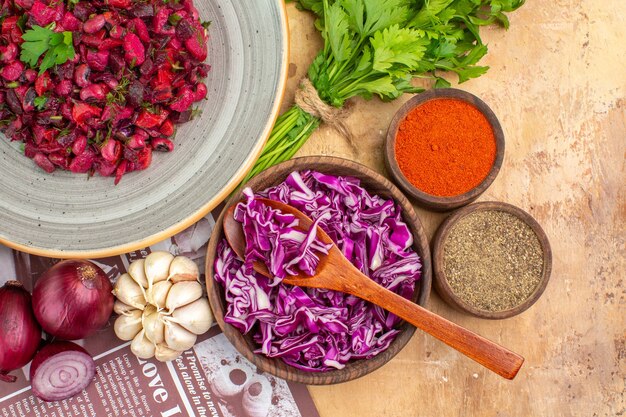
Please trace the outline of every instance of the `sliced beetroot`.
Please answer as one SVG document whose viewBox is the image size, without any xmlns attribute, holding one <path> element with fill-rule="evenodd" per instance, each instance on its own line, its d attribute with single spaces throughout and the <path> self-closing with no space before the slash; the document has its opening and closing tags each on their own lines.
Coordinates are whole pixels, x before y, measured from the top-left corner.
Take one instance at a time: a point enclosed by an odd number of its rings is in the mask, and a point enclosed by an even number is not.
<svg viewBox="0 0 626 417">
<path fill-rule="evenodd" d="M 136 125 L 141 128 L 148 129 L 158 127 L 167 119 L 168 112 L 164 111 L 158 114 L 152 113 L 145 109 L 141 110 L 136 121 Z"/>
<path fill-rule="evenodd" d="M 69 96 L 72 90 L 73 85 L 71 81 L 69 80 L 62 80 L 56 85 L 54 90 L 56 94 L 62 97 L 64 97 Z"/>
<path fill-rule="evenodd" d="M 100 159 L 99 159 L 94 163 L 94 167 L 96 171 L 100 175 L 106 177 L 111 176 L 116 171 L 117 165 L 102 158 Z"/>
<path fill-rule="evenodd" d="M 80 99 L 84 101 L 105 101 L 108 88 L 105 84 L 92 84 L 83 88 L 80 92 Z"/>
<path fill-rule="evenodd" d="M 114 49 L 123 45 L 123 41 L 120 39 L 108 38 L 103 41 L 99 46 L 100 50 L 110 50 Z"/>
<path fill-rule="evenodd" d="M 123 176 L 127 171 L 128 163 L 125 159 L 117 166 L 117 168 L 115 172 L 115 179 L 114 183 L 115 185 L 119 184 L 120 181 Z"/>
<path fill-rule="evenodd" d="M 86 148 L 83 152 L 75 157 L 72 161 L 70 165 L 70 171 L 74 173 L 87 173 L 92 167 L 96 159 L 96 155 L 94 151 L 90 148 Z"/>
<path fill-rule="evenodd" d="M 34 3 L 34 0 L 14 0 L 16 5 L 20 7 L 25 10 L 27 10 L 31 9 Z"/>
<path fill-rule="evenodd" d="M 35 0 L 30 10 L 30 15 L 33 19 L 38 25 L 43 27 L 48 25 L 54 21 L 57 17 L 57 8 L 51 7 L 40 1 L 39 0 Z M 58 2 L 62 4 L 64 2 Z"/>
<path fill-rule="evenodd" d="M 132 0 L 106 0 L 105 2 L 109 4 L 110 6 L 123 9 L 129 9 L 132 4 Z"/>
<path fill-rule="evenodd" d="M 14 61 L 2 67 L 0 71 L 0 76 L 8 81 L 15 81 L 19 79 L 22 74 L 24 70 L 24 64 L 20 61 Z"/>
<path fill-rule="evenodd" d="M 43 348 L 35 355 L 30 368 L 30 377 L 33 394 L 44 401 L 58 401 L 72 397 L 86 388 L 94 379 L 96 368 L 93 358 L 80 346 L 71 342 L 52 342 Z"/>
<path fill-rule="evenodd" d="M 151 37 L 147 26 L 143 20 L 139 18 L 134 18 L 136 19 L 131 20 L 129 25 L 129 29 L 137 35 L 142 42 L 150 44 Z"/>
<path fill-rule="evenodd" d="M 38 96 L 42 96 L 53 88 L 51 78 L 47 70 L 45 72 L 37 77 L 35 81 L 35 90 Z"/>
<path fill-rule="evenodd" d="M 128 91 L 128 103 L 132 106 L 136 107 L 140 107 L 143 103 L 144 95 L 144 85 L 140 81 L 136 80 L 130 83 Z"/>
<path fill-rule="evenodd" d="M 91 50 L 87 51 L 86 57 L 86 61 L 88 65 L 92 70 L 99 71 L 104 71 L 107 69 L 110 53 L 107 49 L 104 49 L 96 51 Z"/>
<path fill-rule="evenodd" d="M 9 63 L 13 61 L 17 58 L 18 52 L 18 48 L 17 44 L 13 43 L 9 43 L 4 46 L 0 46 L 0 62 Z"/>
<path fill-rule="evenodd" d="M 133 33 L 127 33 L 124 38 L 123 48 L 125 52 L 125 59 L 132 69 L 133 68 L 142 65 L 145 60 L 145 48 L 138 36 Z"/>
<path fill-rule="evenodd" d="M 87 146 L 88 142 L 87 137 L 84 135 L 77 135 L 77 136 L 72 145 L 71 149 L 73 154 L 77 156 L 82 154 L 85 150 Z"/>
<path fill-rule="evenodd" d="M 22 77 L 20 77 L 20 81 L 24 83 L 30 84 L 34 83 L 38 75 L 37 71 L 34 70 L 29 68 L 23 72 Z"/>
<path fill-rule="evenodd" d="M 60 152 L 55 152 L 48 155 L 48 160 L 54 164 L 56 166 L 64 170 L 68 170 L 70 163 L 70 159 L 66 152 L 58 151 Z"/>
<path fill-rule="evenodd" d="M 191 87 L 186 86 L 182 88 L 177 94 L 175 99 L 170 106 L 171 109 L 178 112 L 183 112 L 189 109 L 194 102 L 195 94 L 191 88 Z"/>
<path fill-rule="evenodd" d="M 84 22 L 88 19 L 90 15 L 94 13 L 95 9 L 91 5 L 90 1 L 80 1 L 74 5 L 73 13 L 75 17 Z"/>
<path fill-rule="evenodd" d="M 104 40 L 106 36 L 106 29 L 102 29 L 95 33 L 82 36 L 81 41 L 83 45 L 94 48 L 98 48 L 99 46 Z"/>
<path fill-rule="evenodd" d="M 200 61 L 204 61 L 207 57 L 208 52 L 207 47 L 207 39 L 205 38 L 204 29 L 198 22 L 194 26 L 194 31 L 192 36 L 185 40 L 185 46 L 187 50 L 196 60 Z"/>
<path fill-rule="evenodd" d="M 167 119 L 161 126 L 159 130 L 160 133 L 165 136 L 172 136 L 175 132 L 174 124 L 171 119 Z"/>
<path fill-rule="evenodd" d="M 188 20 L 184 19 L 180 20 L 176 28 L 176 35 L 179 39 L 184 40 L 188 39 L 195 34 L 195 30 L 193 24 Z"/>
<path fill-rule="evenodd" d="M 80 125 L 87 122 L 91 118 L 100 116 L 102 110 L 98 107 L 94 106 L 81 102 L 77 102 L 73 107 L 72 112 L 72 117 L 73 121 Z"/>
<path fill-rule="evenodd" d="M 72 12 L 66 11 L 61 21 L 61 25 L 65 31 L 78 31 L 81 27 L 81 22 Z"/>
<path fill-rule="evenodd" d="M 131 11 L 131 14 L 136 17 L 141 18 L 145 18 L 154 16 L 154 7 L 152 4 L 142 3 L 138 3 L 140 4 L 135 4 Z"/>
</svg>

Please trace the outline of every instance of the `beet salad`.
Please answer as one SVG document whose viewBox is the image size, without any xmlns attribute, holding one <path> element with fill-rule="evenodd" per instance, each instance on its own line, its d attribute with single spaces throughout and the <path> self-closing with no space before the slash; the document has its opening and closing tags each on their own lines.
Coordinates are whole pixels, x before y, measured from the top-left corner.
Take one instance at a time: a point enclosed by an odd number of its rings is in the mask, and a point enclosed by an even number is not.
<svg viewBox="0 0 626 417">
<path fill-rule="evenodd" d="M 177 125 L 189 121 L 197 111 L 192 105 L 206 97 L 208 88 L 202 81 L 211 67 L 204 63 L 207 57 L 207 23 L 202 23 L 192 0 L 102 0 L 88 1 L 66 0 L 3 0 L 1 9 L 0 62 L 0 129 L 9 140 L 23 142 L 23 153 L 48 173 L 58 168 L 72 172 L 114 176 L 116 185 L 125 173 L 145 169 L 151 164 L 153 151 L 173 151 L 172 139 Z"/>
</svg>

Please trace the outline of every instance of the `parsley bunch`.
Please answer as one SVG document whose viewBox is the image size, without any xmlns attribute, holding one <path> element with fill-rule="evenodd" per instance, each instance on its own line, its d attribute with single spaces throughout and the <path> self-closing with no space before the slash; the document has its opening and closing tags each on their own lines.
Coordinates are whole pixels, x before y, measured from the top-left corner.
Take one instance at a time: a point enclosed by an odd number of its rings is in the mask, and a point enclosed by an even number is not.
<svg viewBox="0 0 626 417">
<path fill-rule="evenodd" d="M 508 28 L 509 22 L 505 13 L 513 11 L 522 5 L 525 0 L 298 0 L 298 6 L 317 15 L 316 25 L 324 40 L 324 46 L 308 69 L 308 77 L 322 100 L 332 106 L 343 107 L 346 101 L 356 96 L 369 99 L 376 95 L 384 100 L 393 100 L 405 93 L 416 93 L 424 91 L 410 83 L 414 77 L 434 79 L 436 87 L 447 87 L 451 84 L 440 76 L 441 71 L 457 73 L 459 84 L 484 74 L 488 68 L 476 64 L 488 52 L 478 33 L 480 26 L 496 23 Z M 320 120 L 295 105 L 278 118 L 261 156 L 246 180 L 271 166 L 291 158 L 320 124 Z"/>
</svg>

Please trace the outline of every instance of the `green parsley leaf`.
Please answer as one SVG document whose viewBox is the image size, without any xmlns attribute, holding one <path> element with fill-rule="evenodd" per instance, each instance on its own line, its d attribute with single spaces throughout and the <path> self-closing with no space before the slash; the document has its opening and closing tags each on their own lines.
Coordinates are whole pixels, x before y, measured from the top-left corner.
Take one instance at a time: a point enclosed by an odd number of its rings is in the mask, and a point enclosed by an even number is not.
<svg viewBox="0 0 626 417">
<path fill-rule="evenodd" d="M 72 32 L 55 33 L 51 28 L 34 25 L 31 29 L 27 30 L 22 36 L 24 41 L 21 46 L 20 60 L 30 65 L 31 68 L 36 68 L 39 59 L 45 52 L 45 55 L 39 66 L 39 74 L 41 74 L 53 66 L 62 64 L 75 57 L 75 51 L 73 45 L 73 39 Z"/>
</svg>

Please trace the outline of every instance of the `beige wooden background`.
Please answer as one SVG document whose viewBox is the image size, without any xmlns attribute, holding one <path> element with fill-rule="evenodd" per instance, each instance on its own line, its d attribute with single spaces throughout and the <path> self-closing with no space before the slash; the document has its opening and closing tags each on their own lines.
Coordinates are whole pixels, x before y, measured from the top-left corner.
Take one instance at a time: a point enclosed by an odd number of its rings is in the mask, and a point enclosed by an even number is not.
<svg viewBox="0 0 626 417">
<path fill-rule="evenodd" d="M 419 331 L 398 356 L 380 370 L 353 382 L 327 387 L 309 387 L 322 417 L 422 416 L 426 417 L 523 416 L 626 416 L 626 284 L 625 257 L 626 179 L 624 163 L 626 154 L 626 0 L 529 0 L 520 10 L 510 15 L 511 29 L 488 28 L 482 31 L 491 51 L 483 62 L 492 68 L 485 76 L 460 86 L 484 99 L 497 114 L 505 131 L 507 151 L 500 175 L 480 200 L 506 201 L 529 211 L 543 226 L 552 243 L 554 262 L 552 278 L 541 300 L 521 316 L 501 321 L 484 321 L 452 311 L 433 292 L 429 308 L 522 354 L 527 360 L 515 381 L 505 381 Z M 385 133 L 393 114 L 408 97 L 392 103 L 358 101 L 348 122 L 358 137 L 360 150 L 356 155 L 332 130 L 320 129 L 308 142 L 298 155 L 324 154 L 351 158 L 385 173 L 382 153 Z M 288 5 L 292 43 L 289 86 L 284 105 L 291 104 L 294 89 L 321 44 L 312 17 Z M 445 216 L 417 210 L 430 236 Z"/>
</svg>

